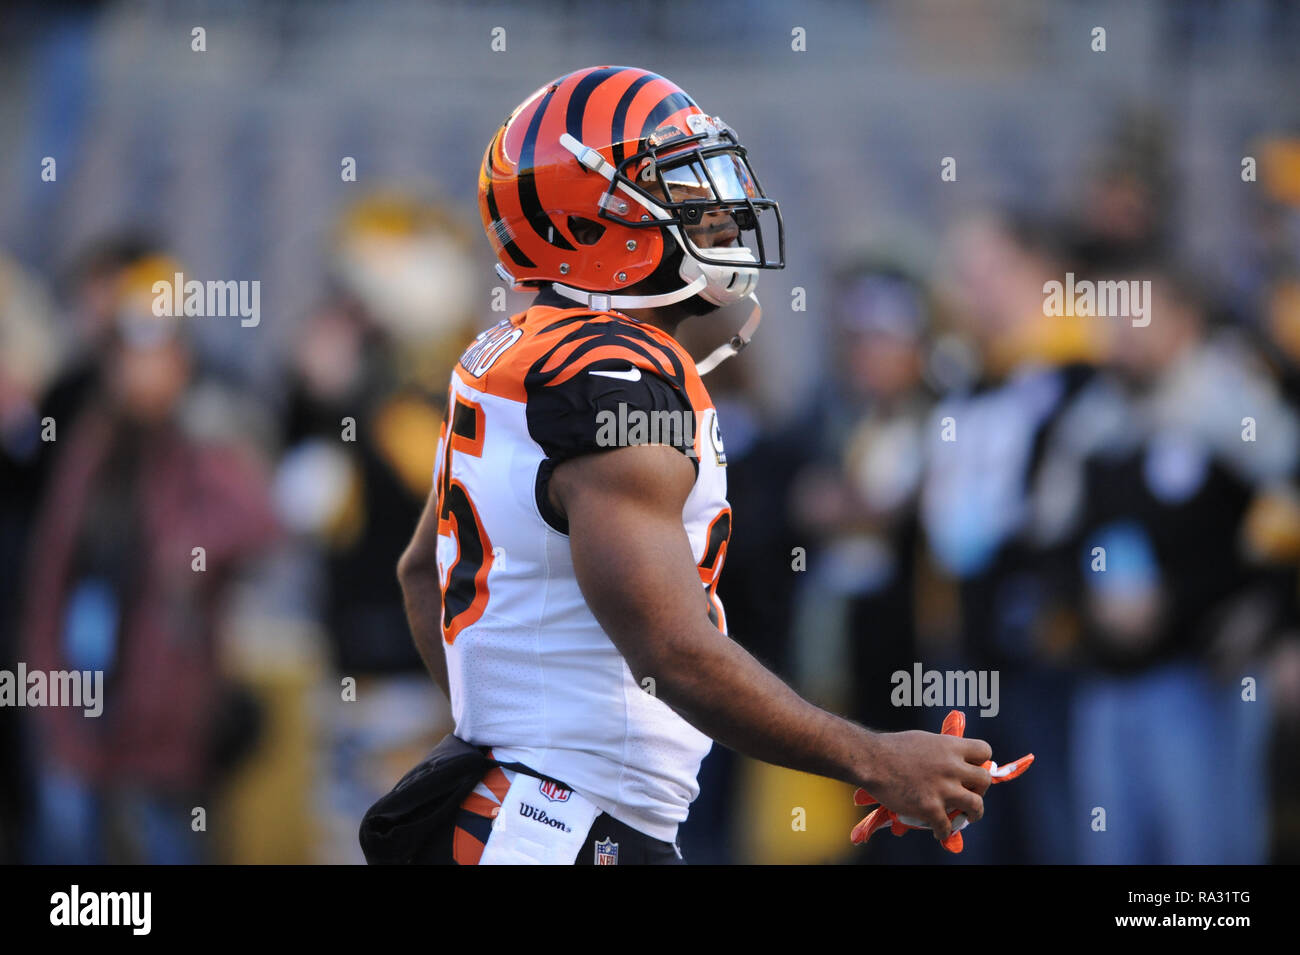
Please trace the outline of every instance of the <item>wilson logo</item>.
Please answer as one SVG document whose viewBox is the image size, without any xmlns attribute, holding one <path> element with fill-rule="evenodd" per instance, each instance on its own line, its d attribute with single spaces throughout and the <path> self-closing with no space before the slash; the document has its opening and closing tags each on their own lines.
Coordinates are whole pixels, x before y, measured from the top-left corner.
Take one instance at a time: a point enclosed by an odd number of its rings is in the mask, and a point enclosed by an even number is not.
<svg viewBox="0 0 1300 955">
<path fill-rule="evenodd" d="M 558 819 L 549 816 L 542 810 L 524 803 L 520 803 L 520 815 L 566 833 L 571 832 L 571 828 Z"/>
</svg>

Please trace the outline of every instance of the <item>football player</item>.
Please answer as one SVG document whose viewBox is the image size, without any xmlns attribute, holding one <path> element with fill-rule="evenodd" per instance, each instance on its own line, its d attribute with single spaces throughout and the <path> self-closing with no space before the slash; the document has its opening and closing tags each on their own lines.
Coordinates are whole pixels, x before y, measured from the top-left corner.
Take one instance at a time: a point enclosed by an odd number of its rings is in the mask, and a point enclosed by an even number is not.
<svg viewBox="0 0 1300 955">
<path fill-rule="evenodd" d="M 575 71 L 539 88 L 508 116 L 487 147 L 479 179 L 479 208 L 503 278 L 538 295 L 531 307 L 479 335 L 453 371 L 433 493 L 398 568 L 416 644 L 453 705 L 456 743 L 467 743 L 492 761 L 457 801 L 436 852 L 420 857 L 469 864 L 526 862 L 608 864 L 681 862 L 675 835 L 698 791 L 697 771 L 714 740 L 755 758 L 867 788 L 889 808 L 932 823 L 937 839 L 949 835 L 948 810 L 980 818 L 990 749 L 983 741 L 916 732 L 877 734 L 809 704 L 729 638 L 716 589 L 731 534 L 721 431 L 701 374 L 742 347 L 758 321 L 755 287 L 761 270 L 784 267 L 784 239 L 778 204 L 763 193 L 736 133 L 669 80 L 642 69 L 606 66 Z M 739 335 L 697 366 L 672 337 L 679 322 L 748 299 L 754 311 Z"/>
</svg>

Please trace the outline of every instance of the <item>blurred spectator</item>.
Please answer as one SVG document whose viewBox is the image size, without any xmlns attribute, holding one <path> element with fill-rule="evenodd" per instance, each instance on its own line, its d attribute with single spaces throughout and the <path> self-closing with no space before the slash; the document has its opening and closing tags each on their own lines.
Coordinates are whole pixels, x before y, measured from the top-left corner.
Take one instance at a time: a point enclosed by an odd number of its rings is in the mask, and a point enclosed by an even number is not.
<svg viewBox="0 0 1300 955">
<path fill-rule="evenodd" d="M 290 360 L 290 383 L 284 429 L 285 453 L 276 477 L 279 513 L 323 566 L 323 618 L 337 672 L 321 695 L 329 740 L 322 814 L 327 836 L 320 856 L 327 862 L 361 861 L 355 821 L 451 727 L 449 705 L 430 680 L 411 639 L 395 568 L 431 490 L 447 385 L 452 366 L 474 335 L 475 284 L 467 233 L 443 207 L 418 195 L 384 191 L 345 208 L 335 229 L 330 252 L 331 295 L 299 326 Z M 356 680 L 356 700 L 339 706 L 339 678 Z"/>
<path fill-rule="evenodd" d="M 64 328 L 69 348 L 57 376 L 44 395 L 41 406 L 41 417 L 51 417 L 58 426 L 70 425 L 87 402 L 99 394 L 107 347 L 113 335 L 123 301 L 123 282 L 129 282 L 133 269 L 171 278 L 169 271 L 173 263 L 160 257 L 156 242 L 149 237 L 129 232 L 109 234 L 90 244 L 74 261 L 67 278 L 71 291 Z M 49 471 L 61 446 L 56 442 L 48 442 L 43 449 L 43 471 Z"/>
<path fill-rule="evenodd" d="M 53 306 L 41 284 L 5 257 L 0 257 L 0 670 L 15 672 L 20 653 L 17 643 L 18 605 L 22 591 L 23 570 L 32 517 L 40 492 L 39 465 L 42 442 L 42 424 L 37 407 L 40 395 L 57 367 L 59 344 L 53 332 Z M 16 707 L 0 706 L 0 863 L 18 861 L 20 821 L 30 797 L 27 768 L 22 749 L 21 727 L 25 711 Z"/>
<path fill-rule="evenodd" d="M 1034 752 L 1039 760 L 1012 793 L 999 791 L 996 804 L 981 823 L 986 832 L 968 851 L 973 861 L 1060 863 L 1071 861 L 1071 837 L 1048 807 L 1063 805 L 1070 798 L 1066 774 L 1068 701 L 1072 679 L 1068 656 L 1073 633 L 1067 599 L 1068 559 L 1064 538 L 1053 522 L 1051 466 L 1055 451 L 1082 422 L 1077 404 L 1086 397 L 1102 345 L 1098 319 L 1071 315 L 1048 317 L 1044 311 L 1043 283 L 1063 276 L 1064 267 L 1051 232 L 1038 222 L 1013 215 L 975 218 L 957 224 L 944 245 L 939 295 L 952 333 L 970 342 L 974 353 L 947 372 L 949 387 L 926 427 L 927 463 L 919 510 L 927 544 L 941 574 L 956 583 L 961 654 L 946 665 L 998 673 L 998 714 L 974 721 L 967 732 L 988 740 L 995 755 Z M 947 344 L 940 353 L 961 353 Z"/>
<path fill-rule="evenodd" d="M 205 838 L 191 829 L 191 809 L 206 805 L 219 772 L 249 741 L 231 737 L 250 725 L 242 698 L 219 674 L 215 651 L 227 588 L 240 565 L 271 541 L 275 529 L 265 485 L 246 448 L 202 444 L 182 429 L 180 411 L 191 380 L 191 362 L 179 318 L 155 318 L 150 311 L 152 283 L 167 271 L 136 270 L 105 308 L 117 321 L 99 331 L 102 364 L 75 420 L 59 421 L 63 453 L 56 459 L 33 535 L 23 630 L 24 658 L 31 669 L 103 671 L 103 714 L 87 718 L 79 708 L 49 707 L 34 713 L 39 799 L 29 847 L 33 861 L 52 863 L 139 862 L 200 862 Z"/>
<path fill-rule="evenodd" d="M 892 704 L 893 672 L 910 672 L 916 659 L 916 571 L 920 539 L 915 507 L 923 471 L 926 422 L 934 397 L 924 379 L 930 321 L 927 292 L 911 270 L 876 255 L 843 265 L 831 282 L 831 319 L 826 340 L 829 374 L 786 434 L 800 467 L 786 491 L 785 505 L 797 541 L 807 553 L 807 572 L 799 575 L 792 643 L 797 685 L 813 697 L 874 728 L 887 731 L 928 727 L 922 713 Z M 883 840 L 854 856 L 860 862 L 920 862 L 927 847 L 918 842 Z"/>
<path fill-rule="evenodd" d="M 1105 810 L 1105 830 L 1080 829 L 1079 861 L 1112 864 L 1246 864 L 1266 862 L 1269 825 L 1267 754 L 1272 678 L 1259 661 L 1262 647 L 1283 626 L 1294 626 L 1294 575 L 1267 570 L 1249 560 L 1242 529 L 1254 495 L 1291 478 L 1300 459 L 1300 424 L 1239 332 L 1209 330 L 1204 297 L 1192 277 L 1163 269 L 1152 278 L 1152 321 L 1144 328 L 1120 319 L 1112 364 L 1118 405 L 1084 464 L 1077 500 L 1081 528 L 1075 542 L 1075 571 L 1087 669 L 1077 689 L 1070 723 L 1076 818 L 1096 818 L 1097 809 Z M 1243 677 L 1256 682 L 1256 697 L 1246 696 Z M 1205 825 L 1207 818 L 1231 820 L 1231 824 Z"/>
<path fill-rule="evenodd" d="M 1166 118 L 1155 108 L 1130 106 L 1119 114 L 1103 148 L 1090 159 L 1069 230 L 1071 260 L 1076 271 L 1087 276 L 1119 269 L 1128 270 L 1155 263 L 1164 255 L 1168 244 L 1172 191 L 1170 183 L 1168 151 L 1172 139 Z"/>
<path fill-rule="evenodd" d="M 801 580 L 797 628 L 794 637 L 800 686 L 870 725 L 889 730 L 916 726 L 917 715 L 890 705 L 891 674 L 914 662 L 914 571 L 918 539 L 914 508 L 923 467 L 923 428 L 933 399 L 923 381 L 929 305 L 919 281 L 900 267 L 869 259 L 844 267 L 833 280 L 828 365 L 832 372 L 792 426 L 803 465 L 789 489 L 787 506 L 799 539 L 808 550 L 808 572 Z"/>
</svg>

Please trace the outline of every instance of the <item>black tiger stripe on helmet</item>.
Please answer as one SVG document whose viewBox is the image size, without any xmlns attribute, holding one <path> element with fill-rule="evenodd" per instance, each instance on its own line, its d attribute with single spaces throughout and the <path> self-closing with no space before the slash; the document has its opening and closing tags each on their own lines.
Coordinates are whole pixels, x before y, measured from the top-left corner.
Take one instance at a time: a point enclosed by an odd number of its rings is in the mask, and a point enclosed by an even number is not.
<svg viewBox="0 0 1300 955">
<path fill-rule="evenodd" d="M 489 144 L 480 173 L 480 211 L 487 234 L 502 264 L 517 282 L 567 281 L 588 288 L 626 288 L 649 276 L 663 259 L 665 241 L 659 230 L 636 230 L 603 220 L 594 240 L 589 229 L 580 242 L 571 225 L 572 217 L 596 221 L 607 181 L 585 170 L 559 143 L 564 132 L 616 164 L 640 150 L 644 138 L 670 119 L 685 129 L 685 113 L 701 113 L 691 97 L 669 80 L 653 72 L 632 67 L 603 65 L 572 72 L 537 90 L 506 119 Z M 640 217 L 633 200 L 631 214 Z"/>
</svg>

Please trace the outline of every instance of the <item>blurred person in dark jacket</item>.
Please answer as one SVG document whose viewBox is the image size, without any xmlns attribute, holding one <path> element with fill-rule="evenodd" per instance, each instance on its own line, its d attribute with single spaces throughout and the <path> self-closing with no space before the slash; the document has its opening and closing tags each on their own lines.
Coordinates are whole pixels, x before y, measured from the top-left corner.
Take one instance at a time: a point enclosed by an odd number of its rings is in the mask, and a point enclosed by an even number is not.
<svg viewBox="0 0 1300 955">
<path fill-rule="evenodd" d="M 1048 808 L 1069 801 L 1066 765 L 1068 703 L 1072 680 L 1070 653 L 1075 628 L 1069 605 L 1069 525 L 1059 518 L 1054 462 L 1087 434 L 1087 415 L 1078 410 L 1087 400 L 1106 341 L 1098 318 L 1046 314 L 1043 284 L 1062 277 L 1065 267 L 1052 230 L 1042 221 L 1010 213 L 978 216 L 958 222 L 946 238 L 936 273 L 939 299 L 948 329 L 935 348 L 947 358 L 946 389 L 926 426 L 926 468 L 920 500 L 920 520 L 939 581 L 952 581 L 958 643 L 934 668 L 975 669 L 998 681 L 996 712 L 979 716 L 974 730 L 999 753 L 1035 752 L 1039 760 L 1014 791 L 1002 791 L 981 824 L 984 836 L 968 842 L 968 861 L 1067 863 L 1072 861 L 1072 840 Z M 942 711 L 927 710 L 929 720 L 941 721 Z M 938 601 L 943 589 L 936 587 L 927 599 Z"/>
<path fill-rule="evenodd" d="M 1267 755 L 1273 679 L 1261 655 L 1277 634 L 1294 626 L 1294 576 L 1262 565 L 1250 554 L 1247 520 L 1254 498 L 1293 478 L 1300 454 L 1300 422 L 1244 336 L 1232 328 L 1210 329 L 1205 296 L 1191 276 L 1164 269 L 1140 276 L 1152 280 L 1151 322 L 1145 328 L 1120 320 L 1113 358 L 1114 410 L 1095 449 L 1085 459 L 1076 501 L 1075 576 L 1084 623 L 1082 657 L 1088 668 L 1077 690 L 1071 721 L 1075 805 L 1071 808 L 1081 861 L 1108 864 L 1252 864 L 1266 861 L 1269 830 Z"/>
<path fill-rule="evenodd" d="M 123 299 L 123 285 L 134 270 L 152 268 L 161 276 L 174 264 L 162 259 L 157 242 L 145 234 L 130 230 L 107 234 L 91 242 L 76 256 L 68 269 L 67 284 L 71 290 L 61 330 L 66 343 L 62 365 L 41 398 L 40 417 L 50 417 L 60 426 L 71 423 L 87 403 L 99 395 L 104 362 Z M 43 480 L 63 446 L 56 441 L 43 444 L 41 466 Z"/>
<path fill-rule="evenodd" d="M 328 740 L 324 767 L 321 862 L 363 862 L 356 838 L 357 819 L 450 728 L 450 706 L 431 682 L 410 635 L 394 561 L 407 544 L 431 489 L 445 401 L 444 385 L 467 340 L 473 337 L 475 269 L 468 252 L 468 234 L 445 207 L 418 192 L 384 190 L 343 208 L 330 239 L 328 292 L 297 329 L 290 358 L 288 400 L 283 425 L 286 451 L 276 475 L 278 510 L 318 569 L 321 584 L 318 612 L 329 638 L 334 673 L 322 696 Z M 356 681 L 355 700 L 341 700 L 338 688 L 343 677 Z"/>
<path fill-rule="evenodd" d="M 833 280 L 830 374 L 814 402 L 795 420 L 805 458 L 788 496 L 793 523 L 809 553 L 809 566 L 800 595 L 801 628 L 796 639 L 801 685 L 828 694 L 854 718 L 886 731 L 916 727 L 916 714 L 890 706 L 891 674 L 915 660 L 913 587 L 917 540 L 915 508 L 922 472 L 925 424 L 933 398 L 923 380 L 929 303 L 920 281 L 901 267 L 870 259 L 844 267 Z"/>
<path fill-rule="evenodd" d="M 1169 144 L 1175 140 L 1161 109 L 1131 103 L 1112 118 L 1109 132 L 1098 149 L 1086 160 L 1081 184 L 1067 230 L 1070 259 L 1077 271 L 1090 275 L 1155 265 L 1167 252 L 1173 198 Z"/>
<path fill-rule="evenodd" d="M 228 586 L 240 565 L 267 545 L 276 533 L 265 482 L 247 447 L 210 445 L 193 438 L 181 424 L 181 409 L 191 381 L 191 362 L 181 318 L 156 317 L 150 312 L 153 281 L 172 278 L 166 269 L 143 263 L 133 268 L 118 290 L 114 325 L 102 341 L 102 369 L 80 415 L 59 423 L 61 452 L 52 468 L 29 551 L 22 647 L 28 670 L 77 670 L 103 673 L 102 713 L 93 717 L 74 707 L 46 707 L 32 712 L 39 758 L 36 817 L 30 829 L 32 861 L 48 863 L 195 862 L 205 858 L 205 833 L 191 829 L 193 808 L 207 805 L 218 771 L 229 752 L 229 693 L 219 672 L 216 648 Z"/>
</svg>

